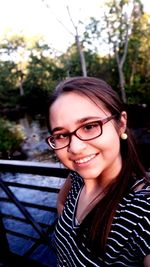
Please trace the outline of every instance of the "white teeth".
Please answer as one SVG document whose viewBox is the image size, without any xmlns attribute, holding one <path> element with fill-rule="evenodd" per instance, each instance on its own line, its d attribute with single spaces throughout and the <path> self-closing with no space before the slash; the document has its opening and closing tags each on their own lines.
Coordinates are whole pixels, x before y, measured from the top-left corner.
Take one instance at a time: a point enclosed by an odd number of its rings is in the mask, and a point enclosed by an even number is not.
<svg viewBox="0 0 150 267">
<path fill-rule="evenodd" d="M 89 156 L 79 160 L 77 160 L 74 162 L 80 164 L 81 163 L 85 163 L 89 161 L 96 156 L 94 155 L 96 154 Z"/>
</svg>

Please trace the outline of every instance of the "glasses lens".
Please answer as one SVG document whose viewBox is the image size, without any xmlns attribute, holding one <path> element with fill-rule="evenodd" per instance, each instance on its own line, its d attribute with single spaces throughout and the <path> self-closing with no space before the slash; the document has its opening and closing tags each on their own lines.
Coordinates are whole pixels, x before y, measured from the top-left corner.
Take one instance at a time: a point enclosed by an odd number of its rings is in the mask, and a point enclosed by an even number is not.
<svg viewBox="0 0 150 267">
<path fill-rule="evenodd" d="M 93 139 L 101 135 L 102 133 L 102 129 L 101 122 L 99 121 L 95 122 L 91 122 L 87 124 L 84 125 L 78 129 L 76 133 L 78 137 L 82 139 L 83 140 L 88 140 Z"/>
<path fill-rule="evenodd" d="M 54 136 L 50 136 L 48 139 L 48 144 L 53 148 L 55 148 L 56 147 L 54 138 L 52 137 Z"/>
<path fill-rule="evenodd" d="M 47 140 L 48 144 L 54 149 L 60 149 L 65 147 L 68 146 L 69 142 L 69 138 L 68 135 L 64 134 L 55 134 L 54 136 L 50 136 Z"/>
</svg>

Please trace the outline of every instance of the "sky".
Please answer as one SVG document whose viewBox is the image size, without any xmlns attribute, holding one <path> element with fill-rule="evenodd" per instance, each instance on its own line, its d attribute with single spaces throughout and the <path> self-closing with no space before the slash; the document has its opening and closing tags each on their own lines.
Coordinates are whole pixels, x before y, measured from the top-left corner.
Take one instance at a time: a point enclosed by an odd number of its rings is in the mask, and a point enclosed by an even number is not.
<svg viewBox="0 0 150 267">
<path fill-rule="evenodd" d="M 73 20 L 76 25 L 77 19 L 81 20 L 85 23 L 88 19 L 88 18 L 92 16 L 100 18 L 100 4 L 102 4 L 104 0 L 94 0 L 90 1 L 86 0 L 0 0 L 0 37 L 4 35 L 7 31 L 7 34 L 24 34 L 28 36 L 34 36 L 38 35 L 43 36 L 47 43 L 48 43 L 58 51 L 63 52 L 68 46 L 74 42 L 74 29 L 70 21 L 66 6 L 69 5 L 70 13 Z M 145 11 L 150 14 L 150 5 L 149 0 L 142 0 L 144 7 Z"/>
</svg>

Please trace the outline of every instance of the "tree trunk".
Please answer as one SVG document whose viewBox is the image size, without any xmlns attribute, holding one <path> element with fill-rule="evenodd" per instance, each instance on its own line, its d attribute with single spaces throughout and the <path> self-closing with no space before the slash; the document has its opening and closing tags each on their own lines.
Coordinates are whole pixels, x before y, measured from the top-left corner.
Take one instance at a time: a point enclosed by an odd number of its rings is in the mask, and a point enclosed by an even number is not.
<svg viewBox="0 0 150 267">
<path fill-rule="evenodd" d="M 75 39 L 76 40 L 77 48 L 79 53 L 81 66 L 82 70 L 82 73 L 85 78 L 87 75 L 86 64 L 84 54 L 82 49 L 81 46 L 79 39 L 79 37 L 77 33 Z"/>
<path fill-rule="evenodd" d="M 21 79 L 20 84 L 20 96 L 23 96 L 24 94 L 23 83 Z"/>
<path fill-rule="evenodd" d="M 86 77 L 87 75 L 86 63 L 83 50 L 81 46 L 80 40 L 79 39 L 78 28 L 75 24 L 70 13 L 69 6 L 67 6 L 67 9 L 70 20 L 74 28 L 76 33 L 75 36 L 75 40 L 77 47 L 78 52 L 79 54 L 81 66 L 83 76 Z"/>
<path fill-rule="evenodd" d="M 126 103 L 127 103 L 127 101 L 125 89 L 125 80 L 123 71 L 121 67 L 119 66 L 118 65 L 119 77 L 120 89 L 123 102 Z"/>
</svg>

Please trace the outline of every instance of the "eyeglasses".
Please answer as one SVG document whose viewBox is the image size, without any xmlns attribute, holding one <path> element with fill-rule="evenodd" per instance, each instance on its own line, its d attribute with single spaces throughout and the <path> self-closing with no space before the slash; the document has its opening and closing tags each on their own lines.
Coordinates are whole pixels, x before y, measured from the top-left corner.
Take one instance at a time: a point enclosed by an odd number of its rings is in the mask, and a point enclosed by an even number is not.
<svg viewBox="0 0 150 267">
<path fill-rule="evenodd" d="M 52 149 L 57 150 L 62 149 L 70 145 L 72 135 L 74 135 L 78 138 L 83 141 L 87 141 L 92 140 L 102 135 L 103 131 L 102 126 L 106 123 L 108 122 L 116 116 L 114 115 L 112 115 L 108 117 L 103 119 L 104 120 L 98 120 L 90 122 L 87 123 L 81 126 L 74 131 L 69 133 L 60 133 L 51 135 L 45 139 L 47 143 Z"/>
</svg>

